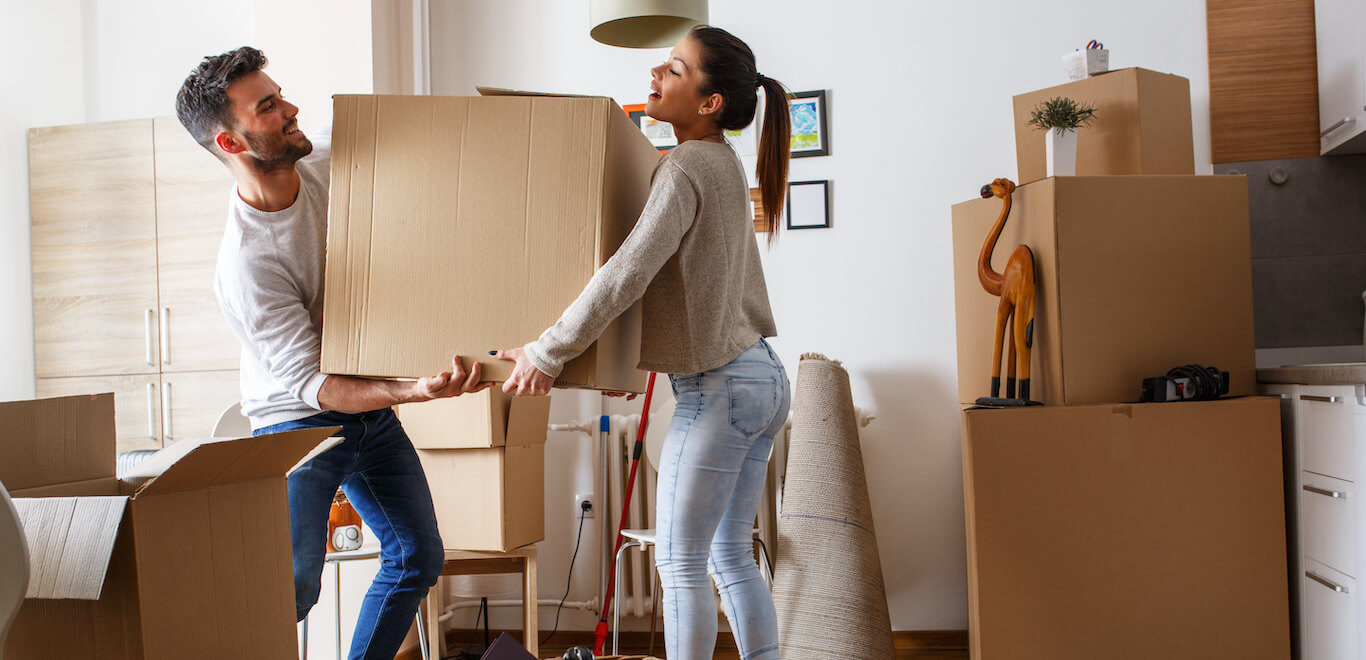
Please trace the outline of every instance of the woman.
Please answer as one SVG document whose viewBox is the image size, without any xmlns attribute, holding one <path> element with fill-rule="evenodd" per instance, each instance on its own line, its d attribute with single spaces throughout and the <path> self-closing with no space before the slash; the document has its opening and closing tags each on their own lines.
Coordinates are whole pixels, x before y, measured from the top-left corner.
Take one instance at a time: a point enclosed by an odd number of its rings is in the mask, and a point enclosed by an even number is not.
<svg viewBox="0 0 1366 660">
<path fill-rule="evenodd" d="M 724 30 L 700 25 L 678 43 L 667 60 L 654 68 L 645 114 L 672 125 L 679 144 L 662 158 L 653 175 L 651 194 L 632 233 L 554 325 L 525 347 L 498 352 L 498 358 L 517 362 L 503 391 L 524 395 L 546 395 L 565 362 L 579 355 L 620 313 L 644 295 L 640 368 L 670 374 L 677 404 L 660 460 L 657 496 L 657 563 L 662 585 L 667 657 L 676 660 L 711 659 L 718 626 L 708 567 L 714 575 L 743 659 L 778 659 L 777 625 L 773 602 L 752 556 L 752 531 L 774 436 L 785 423 L 790 400 L 789 385 L 783 366 L 764 338 L 776 335 L 749 212 L 747 179 L 741 162 L 723 137 L 723 129 L 741 129 L 753 121 L 760 86 L 766 97 L 758 172 L 770 238 L 776 230 L 785 190 L 790 134 L 787 95 L 781 83 L 758 74 L 750 48 Z"/>
</svg>

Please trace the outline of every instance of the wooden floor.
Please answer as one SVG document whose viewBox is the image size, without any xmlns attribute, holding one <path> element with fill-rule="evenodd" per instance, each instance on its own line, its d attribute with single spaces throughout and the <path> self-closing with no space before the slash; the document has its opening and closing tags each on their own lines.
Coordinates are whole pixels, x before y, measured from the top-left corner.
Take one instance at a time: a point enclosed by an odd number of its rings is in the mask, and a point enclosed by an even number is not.
<svg viewBox="0 0 1366 660">
<path fill-rule="evenodd" d="M 898 631 L 893 633 L 897 659 L 932 660 L 968 660 L 967 631 Z M 593 635 L 592 631 L 560 631 L 540 646 L 539 656 L 544 659 L 559 658 L 564 651 L 573 646 L 593 646 Z M 622 634 L 620 653 L 626 656 L 642 656 L 650 652 L 649 632 L 626 632 Z M 454 658 L 459 650 L 469 645 L 482 643 L 483 633 L 470 630 L 449 630 L 447 634 L 448 651 L 445 658 Z M 739 660 L 740 656 L 735 647 L 733 638 L 727 633 L 721 633 L 713 660 Z M 662 632 L 656 634 L 652 656 L 664 658 Z M 507 631 L 512 635 L 520 640 L 520 631 Z M 491 631 L 491 638 L 496 638 L 502 631 Z M 412 659 L 416 660 L 416 654 L 411 654 Z M 610 637 L 607 646 L 610 652 Z"/>
</svg>

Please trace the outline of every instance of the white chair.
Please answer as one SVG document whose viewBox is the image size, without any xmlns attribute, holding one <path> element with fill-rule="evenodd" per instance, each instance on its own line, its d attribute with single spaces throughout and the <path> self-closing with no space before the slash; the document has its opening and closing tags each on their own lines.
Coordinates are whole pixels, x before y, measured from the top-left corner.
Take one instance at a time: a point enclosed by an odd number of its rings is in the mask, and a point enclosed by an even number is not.
<svg viewBox="0 0 1366 660">
<path fill-rule="evenodd" d="M 650 413 L 650 422 L 646 430 L 645 445 L 645 456 L 650 468 L 657 470 L 660 456 L 669 425 L 675 409 L 675 402 L 668 384 L 656 387 Z M 621 565 L 627 550 L 635 547 L 643 553 L 652 545 L 657 543 L 657 529 L 625 529 L 620 532 L 625 539 L 615 557 L 615 581 L 613 603 L 612 655 L 618 654 L 618 646 L 622 584 Z M 760 562 L 760 570 L 770 590 L 772 589 L 772 577 L 769 560 L 767 549 L 760 538 L 760 528 L 753 529 L 754 540 L 758 545 L 764 561 Z M 652 612 L 650 616 L 657 616 L 658 612 Z"/>
<path fill-rule="evenodd" d="M 341 593 L 340 564 L 344 562 L 378 558 L 380 553 L 379 547 L 372 545 L 364 545 L 354 550 L 329 552 L 325 555 L 324 564 L 334 564 L 334 610 L 336 637 L 336 659 L 341 660 L 343 651 L 341 633 Z M 234 402 L 226 408 L 215 423 L 210 437 L 230 437 L 234 438 L 250 436 L 253 431 L 249 419 L 241 412 L 240 402 Z M 422 660 L 432 660 L 427 637 L 425 620 L 420 611 L 415 614 Z M 300 624 L 300 660 L 308 660 L 308 616 Z"/>
<path fill-rule="evenodd" d="M 8 631 L 24 600 L 29 580 L 29 555 L 21 521 L 6 489 L 0 484 L 0 524 L 0 657 L 2 657 Z"/>
</svg>

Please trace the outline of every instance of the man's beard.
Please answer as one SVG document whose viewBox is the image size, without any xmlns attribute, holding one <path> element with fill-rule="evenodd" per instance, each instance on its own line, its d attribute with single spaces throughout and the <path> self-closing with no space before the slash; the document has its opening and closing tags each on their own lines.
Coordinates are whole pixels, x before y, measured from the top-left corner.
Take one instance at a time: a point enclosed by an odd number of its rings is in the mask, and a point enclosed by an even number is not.
<svg viewBox="0 0 1366 660">
<path fill-rule="evenodd" d="M 299 160 L 312 152 L 313 146 L 306 136 L 301 136 L 303 140 L 302 144 L 291 141 L 290 136 L 282 134 L 264 135 L 246 133 L 244 137 L 250 151 L 255 168 L 261 172 L 271 172 L 293 166 Z M 292 129 L 295 125 L 291 124 L 286 130 Z"/>
</svg>

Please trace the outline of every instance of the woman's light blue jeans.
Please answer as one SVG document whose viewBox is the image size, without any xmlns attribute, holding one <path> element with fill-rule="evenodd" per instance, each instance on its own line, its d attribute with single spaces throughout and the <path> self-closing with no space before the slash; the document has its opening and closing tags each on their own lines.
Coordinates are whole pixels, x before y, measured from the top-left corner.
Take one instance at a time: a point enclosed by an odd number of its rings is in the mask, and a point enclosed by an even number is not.
<svg viewBox="0 0 1366 660">
<path fill-rule="evenodd" d="M 671 660 L 709 660 L 713 653 L 718 628 L 712 584 L 713 577 L 743 660 L 776 660 L 779 656 L 776 614 L 771 594 L 763 580 L 753 554 L 753 528 L 766 477 L 774 437 L 786 421 L 790 403 L 789 383 L 782 363 L 765 340 L 761 340 L 725 366 L 701 373 L 670 376 L 677 403 L 660 459 L 657 487 L 657 566 L 663 588 L 662 599 L 667 657 Z"/>
</svg>

